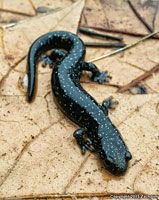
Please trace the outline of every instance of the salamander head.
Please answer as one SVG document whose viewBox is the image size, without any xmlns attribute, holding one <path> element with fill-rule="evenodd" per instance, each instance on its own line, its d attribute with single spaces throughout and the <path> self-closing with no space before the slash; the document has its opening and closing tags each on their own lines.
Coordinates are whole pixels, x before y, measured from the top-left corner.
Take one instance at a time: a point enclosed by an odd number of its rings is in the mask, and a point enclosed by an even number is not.
<svg viewBox="0 0 159 200">
<path fill-rule="evenodd" d="M 127 147 L 122 138 L 119 132 L 113 124 L 109 124 L 110 126 L 105 127 L 105 134 L 103 134 L 101 138 L 100 141 L 100 147 L 98 153 L 99 156 L 106 170 L 115 175 L 121 175 L 127 170 L 129 159 L 130 161 L 132 157 L 130 152 L 129 152 Z M 103 133 L 103 129 L 102 132 Z"/>
<path fill-rule="evenodd" d="M 117 156 L 119 157 L 112 157 L 112 154 L 111 156 L 105 155 L 107 154 L 103 151 L 100 151 L 99 153 L 100 159 L 101 159 L 104 166 L 106 170 L 107 170 L 114 175 L 121 175 L 125 173 L 127 169 L 128 165 L 128 161 L 131 159 L 131 155 L 129 151 L 127 151 L 123 154 L 118 154 Z"/>
</svg>

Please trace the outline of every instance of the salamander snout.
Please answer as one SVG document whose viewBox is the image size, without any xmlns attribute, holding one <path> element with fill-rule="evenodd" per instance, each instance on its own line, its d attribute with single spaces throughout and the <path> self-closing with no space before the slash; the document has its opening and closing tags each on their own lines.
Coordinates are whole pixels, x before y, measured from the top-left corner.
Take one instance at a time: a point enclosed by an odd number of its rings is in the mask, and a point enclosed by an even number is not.
<svg viewBox="0 0 159 200">
<path fill-rule="evenodd" d="M 130 152 L 128 150 L 125 154 L 125 160 L 128 161 L 132 159 L 132 156 Z"/>
</svg>

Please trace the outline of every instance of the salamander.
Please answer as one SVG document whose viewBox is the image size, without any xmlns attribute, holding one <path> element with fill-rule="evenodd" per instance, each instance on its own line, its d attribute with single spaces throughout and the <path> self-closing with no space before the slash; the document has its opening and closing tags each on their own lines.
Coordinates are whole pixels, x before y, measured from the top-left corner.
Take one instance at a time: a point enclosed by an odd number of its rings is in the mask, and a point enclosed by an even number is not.
<svg viewBox="0 0 159 200">
<path fill-rule="evenodd" d="M 36 72 L 36 66 L 40 56 L 48 50 L 52 50 L 52 53 L 48 57 L 54 64 L 51 81 L 52 91 L 60 109 L 67 117 L 77 124 L 80 128 L 74 132 L 74 136 L 83 153 L 88 149 L 97 153 L 105 169 L 114 175 L 122 175 L 126 170 L 128 166 L 128 163 L 132 156 L 122 138 L 120 133 L 108 117 L 108 102 L 104 100 L 102 105 L 98 104 L 96 100 L 81 87 L 80 80 L 83 70 L 90 71 L 91 73 L 91 80 L 101 83 L 108 80 L 109 76 L 107 76 L 106 72 L 100 72 L 98 68 L 92 63 L 84 62 L 85 52 L 85 46 L 81 39 L 72 33 L 63 31 L 57 31 L 45 34 L 38 38 L 31 46 L 28 55 L 28 101 L 31 102 L 34 95 Z"/>
</svg>

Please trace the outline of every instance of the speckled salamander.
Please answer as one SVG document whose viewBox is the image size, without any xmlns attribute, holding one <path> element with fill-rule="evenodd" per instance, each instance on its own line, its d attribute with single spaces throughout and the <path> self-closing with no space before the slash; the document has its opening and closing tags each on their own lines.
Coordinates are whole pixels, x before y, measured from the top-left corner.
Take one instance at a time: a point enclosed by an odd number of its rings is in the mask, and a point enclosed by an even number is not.
<svg viewBox="0 0 159 200">
<path fill-rule="evenodd" d="M 85 47 L 80 38 L 70 32 L 59 31 L 48 33 L 40 37 L 34 42 L 30 48 L 28 56 L 28 101 L 31 103 L 34 92 L 36 69 L 36 65 L 41 54 L 49 50 L 54 49 L 48 58 L 55 64 L 52 74 L 51 84 L 53 93 L 63 113 L 74 122 L 82 127 L 73 133 L 84 154 L 86 149 L 95 150 L 99 156 L 105 168 L 114 175 L 121 175 L 127 170 L 128 162 L 131 158 L 131 155 L 120 134 L 116 127 L 112 123 L 108 117 L 108 106 L 105 100 L 102 105 L 99 105 L 94 98 L 87 93 L 80 85 L 80 78 L 83 70 L 92 71 L 91 81 L 103 82 L 106 81 L 106 72 L 100 72 L 96 66 L 92 63 L 88 63 L 84 62 L 85 51 Z M 60 48 L 66 51 L 65 54 Z"/>
</svg>

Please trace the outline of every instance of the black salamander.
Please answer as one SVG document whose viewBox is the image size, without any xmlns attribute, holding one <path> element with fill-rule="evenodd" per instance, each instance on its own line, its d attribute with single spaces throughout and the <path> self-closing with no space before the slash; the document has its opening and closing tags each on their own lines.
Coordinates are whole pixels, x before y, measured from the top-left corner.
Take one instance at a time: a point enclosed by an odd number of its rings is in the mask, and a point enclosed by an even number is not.
<svg viewBox="0 0 159 200">
<path fill-rule="evenodd" d="M 80 129 L 74 131 L 74 135 L 84 154 L 87 148 L 92 151 L 96 151 L 105 168 L 114 175 L 121 175 L 127 170 L 128 162 L 131 158 L 131 155 L 120 134 L 116 127 L 112 123 L 108 117 L 108 104 L 105 100 L 102 105 L 99 105 L 94 98 L 87 93 L 80 85 L 80 79 L 83 69 L 92 72 L 91 81 L 105 82 L 107 77 L 106 72 L 100 72 L 96 66 L 92 63 L 88 63 L 84 62 L 85 51 L 85 47 L 82 41 L 75 35 L 69 32 L 59 31 L 54 32 L 48 33 L 40 37 L 34 42 L 30 48 L 28 56 L 28 101 L 31 102 L 34 94 L 35 79 L 36 73 L 36 65 L 41 54 L 49 50 L 54 49 L 48 58 L 55 64 L 52 74 L 51 84 L 53 93 L 63 113 L 74 122 L 79 125 Z M 61 49 L 65 50 L 66 52 L 61 51 Z"/>
</svg>

